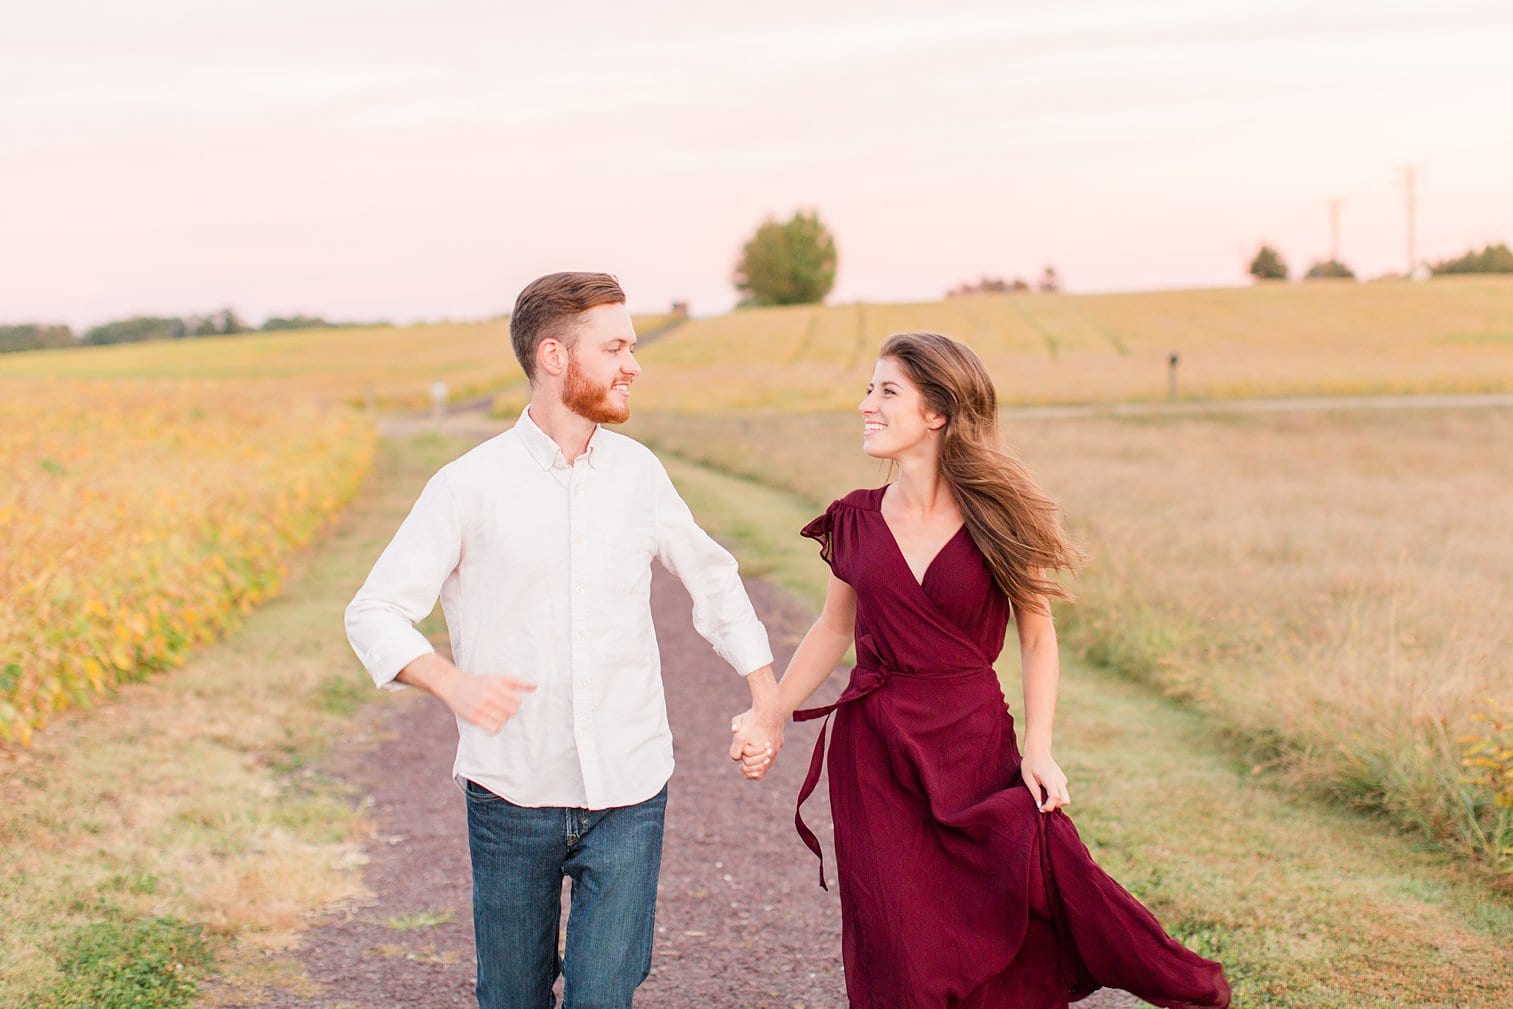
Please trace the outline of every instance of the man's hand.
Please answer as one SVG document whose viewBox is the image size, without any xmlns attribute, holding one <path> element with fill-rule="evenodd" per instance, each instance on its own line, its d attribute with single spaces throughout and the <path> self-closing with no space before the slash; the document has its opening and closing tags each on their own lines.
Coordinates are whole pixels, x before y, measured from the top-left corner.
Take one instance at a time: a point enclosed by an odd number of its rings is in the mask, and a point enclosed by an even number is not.
<svg viewBox="0 0 1513 1009">
<path fill-rule="evenodd" d="M 730 752 L 731 759 L 741 763 L 743 774 L 750 780 L 759 780 L 766 772 L 782 747 L 784 718 L 780 700 L 780 694 L 771 664 L 748 673 L 746 680 L 751 692 L 752 707 L 732 720 L 731 730 L 733 736 Z"/>
<path fill-rule="evenodd" d="M 740 763 L 743 775 L 749 780 L 759 780 L 765 775 L 781 749 L 783 741 L 783 725 L 781 716 L 775 708 L 766 714 L 753 709 L 749 709 L 732 719 L 731 729 L 733 737 L 730 752 L 731 759 Z"/>
<path fill-rule="evenodd" d="M 492 733 L 498 732 L 519 710 L 526 694 L 537 689 L 532 683 L 502 676 L 472 676 L 463 674 L 452 681 L 442 698 L 457 716 Z"/>
<path fill-rule="evenodd" d="M 520 709 L 525 694 L 536 689 L 535 684 L 503 676 L 471 676 L 463 672 L 447 659 L 435 654 L 427 654 L 412 661 L 396 676 L 399 682 L 423 689 L 439 698 L 459 717 L 492 733 L 499 731 Z"/>
</svg>

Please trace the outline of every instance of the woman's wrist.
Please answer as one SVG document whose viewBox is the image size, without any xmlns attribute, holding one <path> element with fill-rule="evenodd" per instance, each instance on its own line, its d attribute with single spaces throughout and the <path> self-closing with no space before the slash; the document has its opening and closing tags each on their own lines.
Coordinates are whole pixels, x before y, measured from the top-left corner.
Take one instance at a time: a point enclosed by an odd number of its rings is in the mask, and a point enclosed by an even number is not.
<svg viewBox="0 0 1513 1009">
<path fill-rule="evenodd" d="M 1049 755 L 1052 748 L 1050 736 L 1037 733 L 1026 733 L 1023 750 L 1024 754 Z"/>
</svg>

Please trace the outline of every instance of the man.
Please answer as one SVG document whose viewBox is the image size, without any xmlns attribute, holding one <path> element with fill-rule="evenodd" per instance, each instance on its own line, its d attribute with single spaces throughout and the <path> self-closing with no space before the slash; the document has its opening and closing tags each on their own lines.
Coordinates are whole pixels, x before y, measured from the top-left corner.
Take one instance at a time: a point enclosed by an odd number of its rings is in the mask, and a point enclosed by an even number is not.
<svg viewBox="0 0 1513 1009">
<path fill-rule="evenodd" d="M 750 685 L 753 710 L 733 731 L 731 754 L 749 778 L 759 778 L 782 745 L 782 723 L 767 636 L 743 589 L 734 559 L 699 528 L 652 452 L 603 426 L 628 420 L 630 387 L 641 372 L 623 290 L 612 276 L 595 273 L 557 273 L 540 278 L 520 293 L 510 323 L 512 345 L 531 386 L 531 401 L 514 427 L 447 465 L 433 477 L 345 613 L 349 640 L 380 688 L 414 685 L 442 699 L 456 715 L 460 738 L 453 778 L 466 795 L 477 950 L 477 995 L 481 1009 L 551 1009 L 555 977 L 563 974 L 565 1009 L 630 1009 L 633 992 L 649 973 L 665 806 L 673 759 L 649 600 L 651 559 L 658 558 L 691 591 L 695 627 Z M 440 593 L 456 665 L 437 655 L 416 628 Z M 557 958 L 563 876 L 573 879 L 565 958 Z"/>
</svg>

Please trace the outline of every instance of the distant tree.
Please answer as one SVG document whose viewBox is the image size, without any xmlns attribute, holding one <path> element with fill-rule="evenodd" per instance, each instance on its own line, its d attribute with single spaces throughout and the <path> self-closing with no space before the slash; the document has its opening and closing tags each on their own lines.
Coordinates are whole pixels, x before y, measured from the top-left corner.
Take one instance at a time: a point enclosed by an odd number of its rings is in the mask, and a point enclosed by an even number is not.
<svg viewBox="0 0 1513 1009">
<path fill-rule="evenodd" d="M 264 331 L 272 331 L 329 328 L 339 325 L 318 317 L 295 314 L 287 317 L 272 316 L 266 319 L 260 328 Z"/>
<path fill-rule="evenodd" d="M 1263 244 L 1260 248 L 1251 262 L 1248 271 L 1251 276 L 1258 280 L 1286 280 L 1288 276 L 1288 269 L 1279 252 L 1270 246 Z"/>
<path fill-rule="evenodd" d="M 218 311 L 201 316 L 190 316 L 185 319 L 186 335 L 196 337 L 203 337 L 238 334 L 252 329 L 244 323 L 234 309 L 229 306 Z"/>
<path fill-rule="evenodd" d="M 1442 261 L 1431 265 L 1431 272 L 1436 275 L 1457 274 L 1513 273 L 1513 251 L 1505 242 L 1494 245 L 1489 244 L 1480 253 L 1472 250 L 1457 258 Z"/>
<path fill-rule="evenodd" d="M 1028 292 L 1031 288 L 1029 284 L 1021 278 L 1010 280 L 1000 277 L 992 277 L 985 275 L 976 282 L 965 282 L 947 290 L 947 297 L 951 298 L 984 294 Z"/>
<path fill-rule="evenodd" d="M 18 325 L 0 325 L 0 353 L 60 347 L 69 347 L 76 346 L 78 342 L 70 327 L 62 325 L 16 324 Z"/>
<path fill-rule="evenodd" d="M 1303 279 L 1355 279 L 1355 274 L 1350 268 L 1340 261 L 1331 259 L 1326 261 L 1318 261 L 1311 265 L 1305 275 Z"/>
<path fill-rule="evenodd" d="M 147 317 L 143 316 L 116 321 L 91 328 L 84 334 L 84 342 L 91 344 L 109 344 L 164 339 L 183 338 L 188 331 L 185 320 L 178 317 Z"/>
<path fill-rule="evenodd" d="M 1038 290 L 1043 293 L 1058 293 L 1061 288 L 1061 279 L 1054 266 L 1046 265 L 1038 283 Z"/>
<path fill-rule="evenodd" d="M 245 324 L 233 308 L 229 306 L 216 313 L 218 333 L 222 335 L 232 335 L 249 331 L 251 327 Z"/>
<path fill-rule="evenodd" d="M 781 305 L 820 303 L 833 289 L 838 260 L 834 238 L 815 212 L 797 212 L 787 223 L 768 218 L 745 244 L 733 278 L 736 288 L 743 296 L 742 305 Z"/>
<path fill-rule="evenodd" d="M 190 316 L 185 319 L 185 336 L 194 337 L 207 337 L 219 335 L 218 321 L 214 315 L 206 315 L 204 316 Z"/>
</svg>

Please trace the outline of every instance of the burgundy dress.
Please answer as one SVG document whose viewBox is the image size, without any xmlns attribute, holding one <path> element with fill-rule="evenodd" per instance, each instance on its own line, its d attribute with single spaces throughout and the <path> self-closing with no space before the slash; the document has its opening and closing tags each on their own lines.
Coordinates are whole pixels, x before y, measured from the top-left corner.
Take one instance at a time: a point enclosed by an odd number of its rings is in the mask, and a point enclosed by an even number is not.
<svg viewBox="0 0 1513 1009">
<path fill-rule="evenodd" d="M 795 713 L 797 721 L 835 714 L 828 771 L 843 922 L 843 959 L 851 1009 L 1050 1009 L 1084 997 L 1101 986 L 1118 988 L 1165 1007 L 1226 1007 L 1231 995 L 1220 966 L 1187 950 L 1167 935 L 1151 913 L 1097 866 L 1064 812 L 1041 814 L 1022 780 L 1013 723 L 992 665 L 1002 648 L 1011 610 L 969 534 L 960 530 L 930 563 L 921 586 L 915 579 L 881 514 L 882 488 L 857 491 L 834 503 L 802 533 L 821 542 L 822 556 L 856 592 L 856 669 L 836 704 Z M 800 807 L 817 783 L 826 747 L 823 727 L 799 801 Z M 817 856 L 821 847 L 799 814 L 796 826 Z"/>
</svg>

